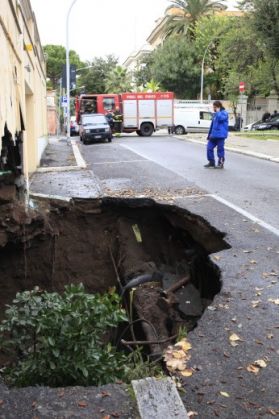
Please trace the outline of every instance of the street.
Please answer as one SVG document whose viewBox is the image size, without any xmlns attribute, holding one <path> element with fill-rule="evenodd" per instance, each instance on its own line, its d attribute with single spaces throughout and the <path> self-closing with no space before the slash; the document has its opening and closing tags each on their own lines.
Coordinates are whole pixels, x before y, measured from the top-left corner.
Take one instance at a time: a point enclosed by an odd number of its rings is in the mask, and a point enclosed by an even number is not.
<svg viewBox="0 0 279 419">
<path fill-rule="evenodd" d="M 135 2 L 100 2 L 72 0 L 1 0 L 0 5 L 1 84 L 0 107 L 1 138 L 0 143 L 0 419 L 61 418 L 118 419 L 271 419 L 279 416 L 278 380 L 279 372 L 279 176 L 279 0 L 262 1 L 254 0 L 159 0 Z"/>
<path fill-rule="evenodd" d="M 168 190 L 174 197 L 173 203 L 206 219 L 211 225 L 227 234 L 226 238 L 231 248 L 211 256 L 222 271 L 223 286 L 219 295 L 215 297 L 212 307 L 205 312 L 196 329 L 189 335 L 194 348 L 191 365 L 196 372 L 185 384 L 186 393 L 182 398 L 188 409 L 197 412 L 204 418 L 218 417 L 227 418 L 253 418 L 263 416 L 267 417 L 279 407 L 274 398 L 274 389 L 278 365 L 278 353 L 276 345 L 278 337 L 278 279 L 278 207 L 278 165 L 274 163 L 233 153 L 227 153 L 227 162 L 225 170 L 204 169 L 202 165 L 206 162 L 204 146 L 165 136 L 155 136 L 148 138 L 128 136 L 113 140 L 111 144 L 94 144 L 81 147 L 83 156 L 94 173 L 100 180 L 104 196 L 108 193 L 113 196 L 124 191 L 140 195 L 143 191 L 148 196 L 155 190 L 160 191 L 158 199 Z M 249 364 L 258 359 L 266 359 L 269 365 L 258 374 L 249 373 Z M 234 333 L 242 341 L 232 345 L 229 339 Z M 254 217 L 260 218 L 269 225 L 255 223 Z M 183 195 L 183 190 L 193 190 L 192 196 Z M 225 400 L 222 391 L 226 394 Z"/>
<path fill-rule="evenodd" d="M 225 170 L 204 169 L 205 157 L 204 146 L 163 135 L 144 138 L 123 135 L 109 143 L 81 144 L 78 137 L 72 139 L 72 147 L 64 140 L 54 140 L 49 145 L 43 161 L 46 167 L 42 167 L 33 175 L 30 190 L 31 200 L 39 197 L 46 199 L 53 195 L 63 205 L 74 196 L 84 202 L 111 202 L 103 197 L 130 198 L 138 197 L 151 198 L 164 204 L 169 208 L 176 206 L 191 214 L 201 217 L 201 223 L 226 234 L 225 239 L 229 248 L 209 256 L 222 272 L 222 289 L 200 319 L 196 328 L 188 334 L 192 346 L 190 367 L 194 374 L 183 382 L 183 401 L 188 411 L 198 412 L 199 416 L 208 419 L 213 417 L 251 419 L 257 417 L 271 417 L 279 408 L 275 393 L 278 374 L 278 270 L 279 263 L 278 220 L 276 210 L 276 199 L 278 195 L 278 183 L 276 179 L 279 164 L 252 157 L 244 156 L 233 152 L 227 153 L 227 162 Z M 250 366 L 258 360 L 268 366 L 259 370 Z M 76 158 L 76 166 L 63 169 Z M 75 248 L 70 263 L 80 253 Z M 238 342 L 231 342 L 231 336 L 237 335 Z M 76 225 L 71 221 L 70 230 Z M 82 159 L 88 164 L 85 169 Z M 198 224 L 193 220 L 193 229 Z M 70 237 L 69 243 L 76 242 Z"/>
<path fill-rule="evenodd" d="M 278 199 L 279 193 L 278 164 L 231 152 L 227 152 L 227 159 L 225 170 L 218 170 L 206 169 L 202 166 L 206 163 L 205 147 L 199 144 L 195 144 L 165 135 L 159 136 L 155 135 L 149 138 L 140 138 L 136 136 L 128 136 L 114 139 L 111 145 L 100 143 L 82 147 L 82 152 L 87 162 L 94 172 L 106 185 L 119 188 L 124 187 L 139 188 L 142 183 L 162 188 L 171 187 L 181 188 L 193 184 L 204 190 L 208 193 L 217 195 L 232 204 L 269 224 L 279 230 Z M 155 173 L 158 169 L 158 164 L 166 170 L 160 171 L 160 176 Z M 151 166 L 151 162 L 157 164 Z"/>
</svg>

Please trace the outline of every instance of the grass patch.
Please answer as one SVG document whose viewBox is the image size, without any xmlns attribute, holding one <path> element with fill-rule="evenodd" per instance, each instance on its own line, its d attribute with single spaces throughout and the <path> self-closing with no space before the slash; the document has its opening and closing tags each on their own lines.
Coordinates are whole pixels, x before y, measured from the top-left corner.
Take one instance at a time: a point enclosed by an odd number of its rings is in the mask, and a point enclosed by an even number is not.
<svg viewBox="0 0 279 419">
<path fill-rule="evenodd" d="M 271 131 L 267 131 L 261 132 L 257 131 L 243 132 L 235 134 L 235 136 L 246 139 L 244 138 L 259 140 L 271 140 L 269 139 L 275 140 L 279 140 L 279 131 L 277 132 L 273 130 L 269 130 Z"/>
</svg>

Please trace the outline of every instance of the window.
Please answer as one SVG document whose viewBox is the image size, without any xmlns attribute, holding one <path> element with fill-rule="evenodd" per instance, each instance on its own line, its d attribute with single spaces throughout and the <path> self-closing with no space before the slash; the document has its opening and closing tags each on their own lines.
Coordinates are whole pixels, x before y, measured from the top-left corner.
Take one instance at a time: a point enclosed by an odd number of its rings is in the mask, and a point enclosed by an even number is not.
<svg viewBox="0 0 279 419">
<path fill-rule="evenodd" d="M 103 99 L 103 107 L 105 111 L 114 110 L 115 108 L 115 98 L 112 97 L 112 98 L 107 97 Z"/>
<path fill-rule="evenodd" d="M 201 111 L 200 114 L 200 119 L 203 120 L 212 120 L 212 113 L 210 112 Z"/>
<path fill-rule="evenodd" d="M 83 116 L 82 123 L 84 126 L 89 125 L 108 125 L 107 119 L 102 115 L 98 115 L 99 114 L 95 115 L 89 115 Z"/>
</svg>

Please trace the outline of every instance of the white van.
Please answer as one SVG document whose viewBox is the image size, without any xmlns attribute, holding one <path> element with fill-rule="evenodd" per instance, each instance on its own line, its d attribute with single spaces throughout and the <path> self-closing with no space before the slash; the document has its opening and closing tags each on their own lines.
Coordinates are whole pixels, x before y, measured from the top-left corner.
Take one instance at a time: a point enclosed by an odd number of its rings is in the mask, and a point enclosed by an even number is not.
<svg viewBox="0 0 279 419">
<path fill-rule="evenodd" d="M 174 126 L 175 134 L 180 135 L 191 133 L 204 133 L 208 132 L 211 124 L 212 117 L 212 113 L 209 107 L 201 107 L 203 108 L 195 107 L 187 107 L 176 105 L 174 107 Z"/>
</svg>

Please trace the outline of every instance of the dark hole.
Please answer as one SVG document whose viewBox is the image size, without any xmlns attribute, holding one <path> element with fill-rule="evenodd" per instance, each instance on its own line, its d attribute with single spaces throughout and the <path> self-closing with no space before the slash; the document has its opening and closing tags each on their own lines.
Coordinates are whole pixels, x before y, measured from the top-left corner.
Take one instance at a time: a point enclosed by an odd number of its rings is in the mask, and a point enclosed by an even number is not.
<svg viewBox="0 0 279 419">
<path fill-rule="evenodd" d="M 75 200 L 71 203 L 45 202 L 40 201 L 37 205 L 49 213 L 46 218 L 36 214 L 24 224 L 13 222 L 12 229 L 8 222 L 9 238 L 7 243 L 0 251 L 0 309 L 3 317 L 4 305 L 11 302 L 17 292 L 38 286 L 43 289 L 61 292 L 66 284 L 82 282 L 89 293 L 104 292 L 114 286 L 122 293 L 127 306 L 131 303 L 133 308 L 133 318 L 136 322 L 134 330 L 137 340 L 149 340 L 164 339 L 177 334 L 182 325 L 189 331 L 193 329 L 206 308 L 220 291 L 222 286 L 220 269 L 208 258 L 210 254 L 230 247 L 224 240 L 224 234 L 216 230 L 205 220 L 198 216 L 178 207 L 158 204 L 151 200 L 138 199 L 134 200 L 105 199 L 101 201 L 97 200 Z M 154 272 L 161 273 L 161 279 L 136 285 L 132 294 L 128 283 L 141 275 L 153 276 Z M 112 339 L 118 342 L 120 338 L 131 339 L 129 327 L 125 333 L 125 324 Z M 185 277 L 190 278 L 187 284 L 172 292 L 168 289 Z M 152 353 L 157 351 L 157 345 L 150 344 L 145 350 Z M 120 277 L 121 287 L 116 277 Z"/>
</svg>

